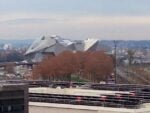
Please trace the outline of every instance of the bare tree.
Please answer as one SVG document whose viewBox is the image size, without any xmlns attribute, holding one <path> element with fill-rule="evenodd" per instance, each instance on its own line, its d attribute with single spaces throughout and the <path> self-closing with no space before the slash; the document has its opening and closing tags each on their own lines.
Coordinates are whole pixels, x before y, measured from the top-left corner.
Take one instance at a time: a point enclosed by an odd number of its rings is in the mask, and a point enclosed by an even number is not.
<svg viewBox="0 0 150 113">
<path fill-rule="evenodd" d="M 134 57 L 135 51 L 131 49 L 130 49 L 127 51 L 128 55 L 129 65 L 131 65 L 133 61 Z"/>
<path fill-rule="evenodd" d="M 15 65 L 12 63 L 10 63 L 6 65 L 5 69 L 7 73 L 15 74 L 14 73 L 14 69 Z"/>
<path fill-rule="evenodd" d="M 37 66 L 33 69 L 33 76 L 34 78 L 38 78 L 40 77 L 44 79 L 57 80 L 66 80 L 70 81 L 71 80 L 71 76 L 72 74 L 76 74 L 82 77 L 83 78 L 89 79 L 89 80 L 98 82 L 98 81 L 107 79 L 107 76 L 111 74 L 113 69 L 113 62 L 111 57 L 107 55 L 102 52 L 80 52 L 74 53 L 66 51 L 62 53 L 57 56 L 46 58 Z"/>
</svg>

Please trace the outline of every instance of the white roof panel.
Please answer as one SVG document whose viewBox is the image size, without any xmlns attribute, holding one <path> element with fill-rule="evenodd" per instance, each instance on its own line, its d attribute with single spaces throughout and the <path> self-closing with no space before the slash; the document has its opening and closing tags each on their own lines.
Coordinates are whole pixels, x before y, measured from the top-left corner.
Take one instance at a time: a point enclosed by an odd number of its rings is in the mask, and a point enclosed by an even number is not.
<svg viewBox="0 0 150 113">
<path fill-rule="evenodd" d="M 42 37 L 39 41 L 39 39 L 34 42 L 33 43 L 29 48 L 26 53 L 27 54 L 33 53 L 41 50 L 54 45 L 55 43 L 56 45 L 56 40 L 50 37 Z"/>
<path fill-rule="evenodd" d="M 98 39 L 94 39 L 90 38 L 92 39 L 88 38 L 90 39 L 84 40 L 84 51 L 87 51 L 88 50 L 98 42 Z"/>
</svg>

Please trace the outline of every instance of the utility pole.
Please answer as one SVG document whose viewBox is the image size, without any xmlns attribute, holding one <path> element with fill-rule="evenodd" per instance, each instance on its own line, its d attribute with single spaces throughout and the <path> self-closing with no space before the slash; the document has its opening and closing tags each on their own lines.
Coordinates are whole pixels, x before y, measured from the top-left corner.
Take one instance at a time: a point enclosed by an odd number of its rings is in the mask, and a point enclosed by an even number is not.
<svg viewBox="0 0 150 113">
<path fill-rule="evenodd" d="M 114 51 L 115 63 L 115 68 L 114 72 L 115 76 L 115 84 L 117 84 L 117 41 L 116 40 L 112 41 L 114 42 Z"/>
</svg>

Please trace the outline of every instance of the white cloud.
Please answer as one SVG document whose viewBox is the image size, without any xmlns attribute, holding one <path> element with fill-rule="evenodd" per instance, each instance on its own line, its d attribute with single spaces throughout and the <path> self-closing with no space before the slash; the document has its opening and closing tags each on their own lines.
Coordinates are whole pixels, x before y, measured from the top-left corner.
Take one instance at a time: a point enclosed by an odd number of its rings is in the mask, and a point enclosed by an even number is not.
<svg viewBox="0 0 150 113">
<path fill-rule="evenodd" d="M 28 19 L 49 19 L 51 22 L 52 20 L 58 22 L 56 21 L 66 22 L 66 21 L 71 24 L 83 23 L 84 24 L 92 24 L 90 23 L 95 24 L 95 23 L 98 24 L 150 24 L 150 16 L 88 16 L 74 15 L 70 15 L 48 14 L 47 13 L 45 14 L 28 13 L 27 13 L 11 13 L 13 14 L 1 15 L 0 16 L 0 22 L 11 21 L 11 20 Z"/>
<path fill-rule="evenodd" d="M 27 13 L 29 14 L 23 13 L 16 13 L 18 14 L 14 14 L 0 15 L 0 37 L 4 38 L 4 37 L 8 38 L 12 37 L 15 38 L 19 38 L 38 37 L 43 35 L 56 34 L 74 38 L 78 37 L 79 38 L 86 38 L 90 36 L 96 37 L 99 38 L 105 38 L 112 39 L 110 38 L 127 39 L 132 39 L 130 38 L 139 39 L 144 39 L 142 38 L 148 39 L 150 36 L 149 32 L 150 26 L 150 16 L 87 16 L 67 15 L 43 14 L 37 14 Z"/>
</svg>

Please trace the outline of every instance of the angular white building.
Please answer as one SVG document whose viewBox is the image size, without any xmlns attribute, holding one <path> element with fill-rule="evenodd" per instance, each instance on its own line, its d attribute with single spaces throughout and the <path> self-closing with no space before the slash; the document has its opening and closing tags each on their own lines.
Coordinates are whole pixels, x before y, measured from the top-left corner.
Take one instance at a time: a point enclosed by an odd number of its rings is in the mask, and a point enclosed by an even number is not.
<svg viewBox="0 0 150 113">
<path fill-rule="evenodd" d="M 54 36 L 46 37 L 45 36 L 41 38 L 34 41 L 31 45 L 26 52 L 26 56 L 30 56 L 30 57 L 32 56 L 33 57 L 35 61 L 40 61 L 43 57 L 45 55 L 49 54 L 53 55 L 57 55 L 62 52 L 65 51 L 70 51 L 74 52 L 79 51 L 96 51 L 100 49 L 99 46 L 99 40 L 97 39 L 90 39 L 78 41 L 68 40 L 69 39 L 64 39 L 58 36 Z"/>
</svg>

